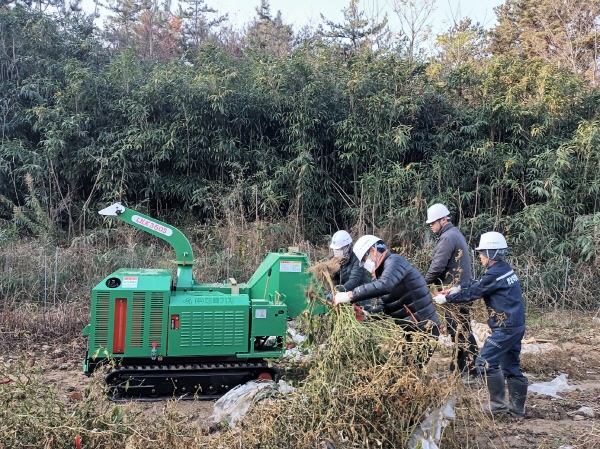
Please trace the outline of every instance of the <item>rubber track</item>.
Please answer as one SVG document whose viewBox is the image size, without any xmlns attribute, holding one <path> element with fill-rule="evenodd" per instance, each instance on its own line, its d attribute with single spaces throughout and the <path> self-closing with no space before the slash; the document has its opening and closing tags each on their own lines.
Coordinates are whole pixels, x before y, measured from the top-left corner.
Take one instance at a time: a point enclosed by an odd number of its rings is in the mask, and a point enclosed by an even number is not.
<svg viewBox="0 0 600 449">
<path fill-rule="evenodd" d="M 175 376 L 180 379 L 184 376 L 193 379 L 197 379 L 199 375 L 204 375 L 212 371 L 219 372 L 225 371 L 234 376 L 236 372 L 248 370 L 264 370 L 274 374 L 274 381 L 278 380 L 279 372 L 265 362 L 246 362 L 242 363 L 218 363 L 196 364 L 183 364 L 175 365 L 171 364 L 159 365 L 131 365 L 112 368 L 105 377 L 105 383 L 109 390 L 107 395 L 108 399 L 114 402 L 128 402 L 132 401 L 151 402 L 173 399 L 182 400 L 208 400 L 220 398 L 227 392 L 215 394 L 195 394 L 191 392 L 158 396 L 123 396 L 117 392 L 117 386 L 128 381 L 132 376 L 149 374 L 154 375 L 159 375 L 165 379 L 165 384 L 172 385 L 172 381 L 168 381 L 171 376 Z"/>
</svg>

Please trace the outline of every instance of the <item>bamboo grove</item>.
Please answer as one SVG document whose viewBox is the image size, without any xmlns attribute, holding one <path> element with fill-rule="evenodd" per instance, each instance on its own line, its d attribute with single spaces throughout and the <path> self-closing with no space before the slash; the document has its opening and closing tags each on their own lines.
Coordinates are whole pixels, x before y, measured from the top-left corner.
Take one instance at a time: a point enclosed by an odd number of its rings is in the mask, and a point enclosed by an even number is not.
<svg viewBox="0 0 600 449">
<path fill-rule="evenodd" d="M 40 4 L 4 3 L 0 8 L 0 208 L 0 241 L 50 229 L 64 242 L 100 225 L 95 210 L 117 200 L 171 220 L 218 221 L 228 213 L 273 223 L 292 218 L 299 224 L 304 238 L 320 242 L 338 228 L 385 232 L 401 247 L 417 247 L 423 243 L 425 208 L 435 202 L 445 202 L 462 230 L 474 242 L 481 232 L 494 229 L 505 232 L 516 254 L 534 254 L 540 262 L 567 257 L 577 263 L 594 263 L 600 252 L 600 93 L 596 81 L 599 44 L 583 35 L 578 62 L 595 46 L 582 70 L 552 58 L 551 52 L 528 53 L 524 38 L 515 35 L 517 4 L 530 15 L 534 2 L 508 0 L 513 10 L 498 10 L 499 26 L 486 32 L 466 19 L 438 38 L 432 54 L 407 54 L 405 41 L 394 38 L 385 22 L 374 28 L 351 0 L 343 24 L 324 23 L 318 29 L 295 32 L 271 14 L 265 0 L 245 33 L 222 27 L 222 18 L 209 23 L 211 9 L 197 0 L 196 22 L 155 10 L 154 41 L 143 40 L 144 14 L 137 14 L 128 37 L 97 28 L 93 18 L 75 9 L 43 12 Z M 594 2 L 578 1 L 580 7 L 600 18 Z M 194 23 L 204 25 L 204 33 L 186 34 Z M 558 0 L 535 2 L 543 8 Z"/>
</svg>

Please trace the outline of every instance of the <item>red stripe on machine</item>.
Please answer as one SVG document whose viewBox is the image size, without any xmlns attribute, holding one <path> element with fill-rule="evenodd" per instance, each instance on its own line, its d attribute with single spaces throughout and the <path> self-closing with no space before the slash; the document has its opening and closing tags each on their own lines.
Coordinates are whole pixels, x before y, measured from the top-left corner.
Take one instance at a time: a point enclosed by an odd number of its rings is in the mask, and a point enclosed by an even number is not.
<svg viewBox="0 0 600 449">
<path fill-rule="evenodd" d="M 123 354 L 125 347 L 126 326 L 127 310 L 127 298 L 117 298 L 115 301 L 113 334 L 113 354 Z"/>
</svg>

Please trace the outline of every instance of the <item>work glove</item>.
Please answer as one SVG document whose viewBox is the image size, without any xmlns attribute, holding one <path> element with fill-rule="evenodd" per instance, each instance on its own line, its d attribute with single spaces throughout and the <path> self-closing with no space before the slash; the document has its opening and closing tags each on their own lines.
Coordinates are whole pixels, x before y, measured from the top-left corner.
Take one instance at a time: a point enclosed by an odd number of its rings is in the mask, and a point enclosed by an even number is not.
<svg viewBox="0 0 600 449">
<path fill-rule="evenodd" d="M 334 300 L 334 304 L 337 305 L 341 303 L 349 303 L 350 301 L 349 294 L 346 292 L 338 292 L 335 296 Z"/>
<path fill-rule="evenodd" d="M 326 296 L 326 300 L 330 302 L 334 301 L 333 300 L 333 296 L 332 293 L 328 293 Z"/>
<path fill-rule="evenodd" d="M 461 291 L 461 287 L 459 286 L 454 286 L 449 290 L 448 294 L 455 294 L 460 292 Z"/>
<path fill-rule="evenodd" d="M 437 294 L 437 295 L 433 297 L 433 300 L 436 304 L 441 305 L 446 303 L 447 301 L 445 295 L 441 294 Z"/>
</svg>

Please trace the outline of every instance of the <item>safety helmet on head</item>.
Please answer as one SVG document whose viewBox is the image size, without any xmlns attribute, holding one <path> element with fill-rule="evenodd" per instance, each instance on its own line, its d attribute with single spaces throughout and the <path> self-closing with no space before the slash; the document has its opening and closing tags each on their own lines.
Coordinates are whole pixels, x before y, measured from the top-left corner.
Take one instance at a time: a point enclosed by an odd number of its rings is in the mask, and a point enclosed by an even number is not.
<svg viewBox="0 0 600 449">
<path fill-rule="evenodd" d="M 430 224 L 442 218 L 447 217 L 451 214 L 445 205 L 440 203 L 437 203 L 428 208 L 427 213 L 427 217 L 426 224 Z"/>
<path fill-rule="evenodd" d="M 335 233 L 332 237 L 330 248 L 333 249 L 339 249 L 344 247 L 352 243 L 352 239 L 349 233 L 344 230 L 340 230 Z"/>
<path fill-rule="evenodd" d="M 357 240 L 352 250 L 360 262 L 364 256 L 370 248 L 374 246 L 378 242 L 382 240 L 380 238 L 373 235 L 364 235 Z"/>
<path fill-rule="evenodd" d="M 481 235 L 479 244 L 476 250 L 491 249 L 506 249 L 507 245 L 506 241 L 504 237 L 501 233 L 497 232 L 488 232 Z"/>
<path fill-rule="evenodd" d="M 476 250 L 485 255 L 489 260 L 502 260 L 507 252 L 507 244 L 503 235 L 498 232 L 488 232 L 481 235 L 479 244 Z"/>
</svg>

